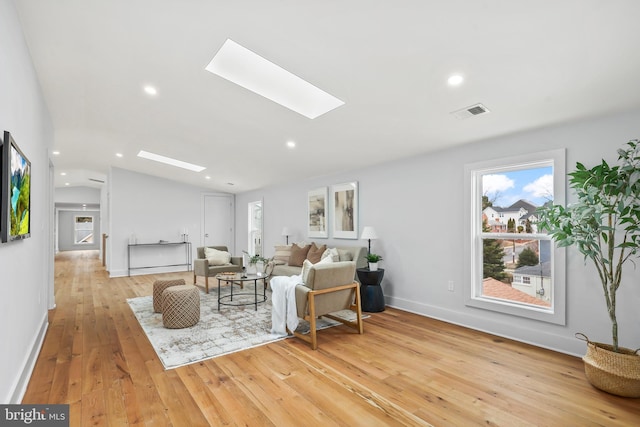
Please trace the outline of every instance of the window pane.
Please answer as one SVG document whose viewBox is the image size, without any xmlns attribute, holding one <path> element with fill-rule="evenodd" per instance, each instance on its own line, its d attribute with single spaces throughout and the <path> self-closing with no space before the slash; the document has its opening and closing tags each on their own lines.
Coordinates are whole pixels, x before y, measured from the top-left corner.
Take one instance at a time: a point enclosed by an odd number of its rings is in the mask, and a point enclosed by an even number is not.
<svg viewBox="0 0 640 427">
<path fill-rule="evenodd" d="M 537 233 L 537 209 L 548 202 L 553 202 L 553 168 L 549 166 L 528 168 L 524 167 L 490 171 L 481 176 L 482 230 L 482 296 L 521 304 L 548 307 L 552 307 L 551 276 L 551 250 L 550 241 L 542 241 L 530 236 Z M 488 238 L 492 235 L 500 234 L 499 238 Z M 511 234 L 511 238 L 504 237 Z"/>
<path fill-rule="evenodd" d="M 535 223 L 537 219 L 536 210 L 548 202 L 553 202 L 553 170 L 550 166 L 505 171 L 498 173 L 493 172 L 482 175 L 481 183 L 482 211 L 483 231 L 493 233 L 538 233 Z"/>
<path fill-rule="evenodd" d="M 483 238 L 483 269 L 482 296 L 515 303 L 545 307 L 552 307 L 552 302 L 551 241 L 547 240 L 514 238 L 510 239 L 499 239 Z"/>
<path fill-rule="evenodd" d="M 92 244 L 94 241 L 94 236 L 93 231 L 82 230 L 78 230 L 75 237 L 76 241 L 75 243 L 80 244 Z"/>
<path fill-rule="evenodd" d="M 75 244 L 90 244 L 94 243 L 93 222 L 93 216 L 75 216 Z"/>
</svg>

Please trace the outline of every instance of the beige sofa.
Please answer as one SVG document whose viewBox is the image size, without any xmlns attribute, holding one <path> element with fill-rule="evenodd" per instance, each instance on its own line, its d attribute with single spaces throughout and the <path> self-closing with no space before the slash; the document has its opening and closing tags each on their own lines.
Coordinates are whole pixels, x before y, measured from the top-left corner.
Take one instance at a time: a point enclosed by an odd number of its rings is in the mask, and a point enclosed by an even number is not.
<svg viewBox="0 0 640 427">
<path fill-rule="evenodd" d="M 367 251 L 367 247 L 363 246 L 336 246 L 328 245 L 328 249 L 334 247 L 338 250 L 339 256 L 339 261 L 354 261 L 356 265 L 356 268 L 366 268 L 368 264 L 366 259 Z M 285 276 L 300 275 L 302 270 L 302 266 L 290 266 L 286 260 L 285 262 L 286 256 L 286 248 L 292 245 L 285 246 L 276 246 L 276 254 L 272 262 L 274 263 L 272 272 L 271 273 L 272 276 Z M 315 242 L 318 247 L 326 243 Z M 357 281 L 357 274 L 355 278 Z"/>
</svg>

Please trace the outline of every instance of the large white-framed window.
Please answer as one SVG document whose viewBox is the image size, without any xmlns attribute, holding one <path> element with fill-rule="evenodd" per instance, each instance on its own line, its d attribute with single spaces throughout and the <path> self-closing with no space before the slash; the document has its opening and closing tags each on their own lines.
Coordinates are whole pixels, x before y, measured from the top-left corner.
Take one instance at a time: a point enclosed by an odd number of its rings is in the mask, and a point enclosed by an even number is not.
<svg viewBox="0 0 640 427">
<path fill-rule="evenodd" d="M 565 324 L 566 293 L 565 284 L 565 250 L 556 246 L 545 232 L 537 229 L 537 210 L 546 203 L 565 204 L 565 150 L 554 150 L 469 164 L 465 166 L 466 189 L 465 194 L 466 202 L 465 207 L 470 216 L 465 229 L 466 240 L 465 251 L 466 264 L 465 301 L 468 306 L 559 324 Z"/>
<path fill-rule="evenodd" d="M 94 244 L 94 216 L 84 216 L 74 216 L 74 240 L 75 244 Z"/>
</svg>

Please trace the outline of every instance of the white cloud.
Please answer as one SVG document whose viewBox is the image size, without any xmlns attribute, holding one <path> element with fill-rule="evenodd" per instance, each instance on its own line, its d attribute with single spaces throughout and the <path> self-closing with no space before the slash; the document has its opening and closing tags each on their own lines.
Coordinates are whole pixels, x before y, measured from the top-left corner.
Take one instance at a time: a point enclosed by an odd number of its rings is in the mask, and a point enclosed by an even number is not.
<svg viewBox="0 0 640 427">
<path fill-rule="evenodd" d="M 547 174 L 540 177 L 533 182 L 528 184 L 523 187 L 523 190 L 531 195 L 536 198 L 544 198 L 549 200 L 553 200 L 553 177 L 551 174 Z"/>
<path fill-rule="evenodd" d="M 483 195 L 488 195 L 503 192 L 509 189 L 514 188 L 515 184 L 514 181 L 505 175 L 499 174 L 489 174 L 487 175 L 483 175 L 482 180 L 482 185 Z"/>
</svg>

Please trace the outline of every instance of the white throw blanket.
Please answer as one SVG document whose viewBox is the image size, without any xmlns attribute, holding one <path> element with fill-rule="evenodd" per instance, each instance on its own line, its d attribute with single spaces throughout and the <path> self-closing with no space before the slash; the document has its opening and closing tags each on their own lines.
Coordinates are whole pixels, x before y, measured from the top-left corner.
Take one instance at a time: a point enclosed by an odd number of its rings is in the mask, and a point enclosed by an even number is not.
<svg viewBox="0 0 640 427">
<path fill-rule="evenodd" d="M 276 276 L 271 278 L 269 284 L 272 290 L 272 326 L 271 333 L 279 336 L 287 335 L 287 328 L 293 332 L 297 328 L 299 321 L 297 314 L 295 294 L 296 285 L 303 283 L 301 274 L 293 276 Z"/>
</svg>

